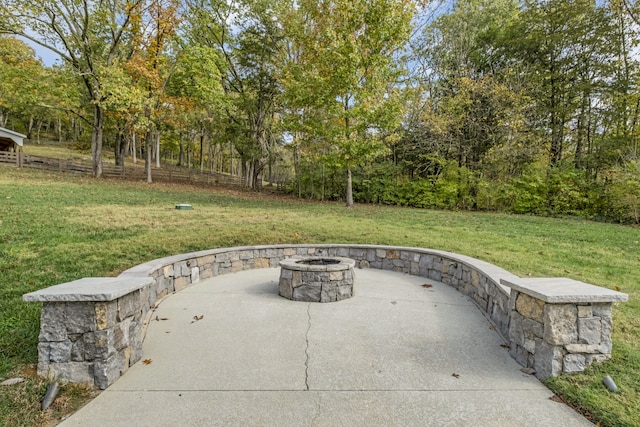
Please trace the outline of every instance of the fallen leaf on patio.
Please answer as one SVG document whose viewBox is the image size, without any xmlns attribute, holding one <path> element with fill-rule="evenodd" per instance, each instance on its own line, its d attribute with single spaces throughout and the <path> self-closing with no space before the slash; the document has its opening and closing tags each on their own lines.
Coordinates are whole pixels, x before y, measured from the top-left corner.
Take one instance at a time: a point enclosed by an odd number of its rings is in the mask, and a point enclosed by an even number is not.
<svg viewBox="0 0 640 427">
<path fill-rule="evenodd" d="M 6 380 L 1 383 L 0 384 L 0 385 L 5 386 L 9 386 L 14 385 L 25 381 L 24 380 L 23 378 L 12 378 Z"/>
<path fill-rule="evenodd" d="M 151 359 L 145 359 L 144 361 L 143 359 L 143 364 L 148 365 L 149 365 L 153 362 L 152 361 Z"/>
<path fill-rule="evenodd" d="M 506 344 L 500 344 L 500 346 L 506 349 L 510 349 L 510 345 Z"/>
<path fill-rule="evenodd" d="M 423 284 L 422 287 L 425 288 L 431 288 L 434 286 L 430 284 Z"/>
<path fill-rule="evenodd" d="M 162 318 L 158 319 L 163 321 L 165 320 L 168 320 L 168 318 L 164 317 Z"/>
<path fill-rule="evenodd" d="M 204 315 L 200 315 L 200 316 L 197 315 L 192 318 L 195 319 L 190 323 L 195 323 L 195 322 L 203 319 Z"/>
<path fill-rule="evenodd" d="M 491 330 L 496 330 L 496 327 L 492 325 L 488 328 Z"/>
<path fill-rule="evenodd" d="M 548 399 L 550 400 L 561 403 L 564 403 L 563 399 L 555 395 L 553 396 L 552 396 Z"/>
<path fill-rule="evenodd" d="M 456 378 L 459 378 L 460 376 L 461 375 L 457 373 L 453 373 L 452 376 Z"/>
</svg>

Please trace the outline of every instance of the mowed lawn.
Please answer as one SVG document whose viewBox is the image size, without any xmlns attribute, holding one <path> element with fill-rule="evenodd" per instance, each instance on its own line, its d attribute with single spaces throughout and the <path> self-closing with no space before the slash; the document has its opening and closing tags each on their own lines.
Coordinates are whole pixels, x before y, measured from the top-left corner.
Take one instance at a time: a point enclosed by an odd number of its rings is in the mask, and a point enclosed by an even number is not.
<svg viewBox="0 0 640 427">
<path fill-rule="evenodd" d="M 0 426 L 50 425 L 91 396 L 91 391 L 80 387 L 65 387 L 52 407 L 43 413 L 38 410 L 48 382 L 35 377 L 40 305 L 20 301 L 23 293 L 88 276 L 112 276 L 136 264 L 167 255 L 220 247 L 284 243 L 357 243 L 424 247 L 456 252 L 488 261 L 522 276 L 541 277 L 567 277 L 629 293 L 630 302 L 614 306 L 614 336 L 613 359 L 582 374 L 566 376 L 550 381 L 548 385 L 574 406 L 587 411 L 603 426 L 640 426 L 640 232 L 640 228 L 575 219 L 560 219 L 502 214 L 437 211 L 366 205 L 348 209 L 341 204 L 303 201 L 280 195 L 257 194 L 236 189 L 99 180 L 0 165 L 0 381 L 19 376 L 27 380 L 17 385 L 0 387 Z M 612 375 L 620 390 L 620 394 L 612 394 L 602 384 L 603 375 Z M 175 210 L 176 203 L 191 203 L 194 210 Z"/>
</svg>

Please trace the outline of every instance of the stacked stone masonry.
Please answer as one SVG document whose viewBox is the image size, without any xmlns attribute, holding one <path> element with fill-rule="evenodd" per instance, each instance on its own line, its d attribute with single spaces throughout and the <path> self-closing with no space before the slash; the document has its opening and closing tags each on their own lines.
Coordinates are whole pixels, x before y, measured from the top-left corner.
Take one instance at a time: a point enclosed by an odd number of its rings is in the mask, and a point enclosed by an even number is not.
<svg viewBox="0 0 640 427">
<path fill-rule="evenodd" d="M 541 377 L 577 371 L 594 361 L 608 358 L 611 350 L 611 301 L 603 303 L 555 304 L 532 302 L 522 288 L 514 292 L 500 282 L 511 284 L 518 280 L 516 276 L 494 265 L 466 256 L 430 249 L 374 246 L 368 245 L 275 245 L 270 246 L 215 249 L 154 260 L 131 268 L 116 278 L 89 278 L 55 286 L 24 295 L 23 300 L 43 302 L 38 350 L 38 372 L 62 381 L 91 383 L 102 389 L 106 388 L 142 357 L 142 343 L 146 327 L 157 303 L 166 296 L 207 278 L 250 269 L 278 267 L 281 260 L 298 256 L 321 256 L 344 257 L 354 259 L 358 268 L 372 268 L 400 272 L 427 278 L 450 285 L 469 297 L 487 317 L 504 339 L 512 345 L 511 354 L 521 365 L 534 367 Z M 618 293 L 618 301 L 626 300 L 626 295 Z M 110 286 L 118 290 L 109 293 Z"/>
<path fill-rule="evenodd" d="M 581 372 L 594 362 L 601 362 L 611 357 L 612 310 L 613 302 L 626 301 L 627 295 L 568 279 L 557 279 L 553 281 L 546 279 L 519 279 L 514 281 L 504 280 L 502 282 L 511 286 L 509 339 L 511 344 L 510 353 L 521 365 L 535 369 L 537 377 L 543 379 L 565 373 Z M 571 286 L 584 290 L 581 294 L 568 294 L 564 291 Z"/>
<path fill-rule="evenodd" d="M 335 257 L 328 259 L 320 257 L 295 257 L 280 261 L 281 271 L 279 282 L 279 296 L 295 301 L 316 302 L 336 302 L 353 297 L 354 278 L 355 276 L 354 269 L 355 262 L 349 258 Z M 307 262 L 319 264 L 311 265 Z M 330 261 L 330 265 L 323 264 Z"/>
</svg>

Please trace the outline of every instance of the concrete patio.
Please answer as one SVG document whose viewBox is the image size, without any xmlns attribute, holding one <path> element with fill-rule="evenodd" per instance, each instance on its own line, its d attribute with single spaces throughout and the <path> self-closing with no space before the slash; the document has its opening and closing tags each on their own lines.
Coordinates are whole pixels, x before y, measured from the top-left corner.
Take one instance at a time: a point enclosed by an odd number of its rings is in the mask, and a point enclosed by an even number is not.
<svg viewBox="0 0 640 427">
<path fill-rule="evenodd" d="M 164 299 L 152 316 L 144 343 L 144 358 L 90 403 L 60 425 L 65 426 L 218 426 L 243 425 L 266 426 L 361 426 L 384 425 L 484 426 L 541 425 L 585 426 L 592 424 L 567 406 L 549 399 L 554 395 L 535 377 L 525 374 L 502 345 L 503 340 L 469 298 L 446 285 L 412 275 L 369 269 L 356 269 L 355 297 L 338 302 L 321 304 L 291 301 L 278 296 L 278 268 L 245 271 L 206 279 Z"/>
</svg>

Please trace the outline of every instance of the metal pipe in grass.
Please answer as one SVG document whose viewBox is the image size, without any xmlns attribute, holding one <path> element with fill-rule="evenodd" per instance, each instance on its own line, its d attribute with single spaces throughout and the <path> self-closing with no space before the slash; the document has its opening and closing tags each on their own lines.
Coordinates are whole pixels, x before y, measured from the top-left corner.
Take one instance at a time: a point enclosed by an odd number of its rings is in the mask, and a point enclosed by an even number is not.
<svg viewBox="0 0 640 427">
<path fill-rule="evenodd" d="M 615 393 L 619 393 L 619 390 L 613 379 L 608 375 L 606 376 L 605 376 L 603 380 L 603 384 L 612 392 Z"/>
<path fill-rule="evenodd" d="M 50 384 L 44 397 L 41 404 L 41 410 L 46 410 L 53 402 L 57 396 L 57 395 L 59 391 L 59 387 L 58 383 L 54 381 Z"/>
</svg>

